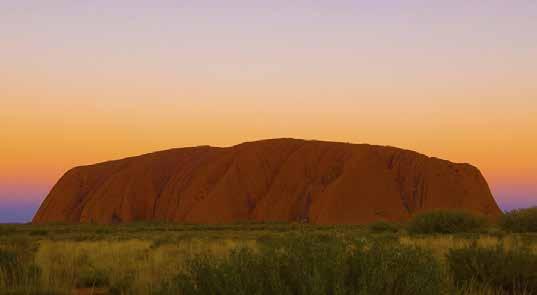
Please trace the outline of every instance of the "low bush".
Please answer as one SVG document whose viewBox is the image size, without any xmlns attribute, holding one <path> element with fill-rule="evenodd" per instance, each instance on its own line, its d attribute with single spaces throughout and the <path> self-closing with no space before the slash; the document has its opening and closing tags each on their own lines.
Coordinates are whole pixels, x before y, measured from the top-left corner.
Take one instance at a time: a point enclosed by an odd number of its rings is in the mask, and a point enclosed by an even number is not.
<svg viewBox="0 0 537 295">
<path fill-rule="evenodd" d="M 501 217 L 500 222 L 500 226 L 506 231 L 519 233 L 524 232 L 537 232 L 537 206 L 529 208 L 513 210 L 506 213 Z"/>
<path fill-rule="evenodd" d="M 446 256 L 447 265 L 453 278 L 454 282 L 457 286 L 462 287 L 474 284 L 480 285 L 486 288 L 498 289 L 511 294 L 515 293 L 526 294 L 537 294 L 537 254 L 533 253 L 527 248 L 519 248 L 507 250 L 501 245 L 495 248 L 488 248 L 480 247 L 475 244 L 465 248 L 455 249 L 451 249 Z"/>
<path fill-rule="evenodd" d="M 98 228 L 95 230 L 95 234 L 102 235 L 110 234 L 114 232 L 109 228 L 107 228 L 101 227 L 103 228 Z"/>
<path fill-rule="evenodd" d="M 381 245 L 374 245 L 368 250 L 356 252 L 351 256 L 349 266 L 350 270 L 346 276 L 346 294 L 442 294 L 445 286 L 441 273 L 442 273 L 440 265 L 430 252 L 417 248 L 392 244 L 391 246 Z"/>
<path fill-rule="evenodd" d="M 369 224 L 368 227 L 369 231 L 376 233 L 387 232 L 391 233 L 395 233 L 399 231 L 401 227 L 397 224 L 384 221 L 379 221 Z"/>
<path fill-rule="evenodd" d="M 15 228 L 11 226 L 7 225 L 4 225 L 0 224 L 0 236 L 7 236 L 12 234 L 16 232 Z"/>
<path fill-rule="evenodd" d="M 48 231 L 47 230 L 39 229 L 35 229 L 37 230 L 33 230 L 29 232 L 29 235 L 32 236 L 44 236 L 48 235 Z"/>
<path fill-rule="evenodd" d="M 486 224 L 485 218 L 465 211 L 451 210 L 435 210 L 433 211 L 426 212 L 415 215 L 410 221 L 408 225 L 408 231 L 411 233 L 421 234 L 442 233 L 446 234 L 459 233 L 478 232 L 483 230 Z"/>
<path fill-rule="evenodd" d="M 443 288 L 440 265 L 429 252 L 415 248 L 398 245 L 387 246 L 383 245 L 366 245 L 359 243 L 347 243 L 340 241 L 324 239 L 299 238 L 288 241 L 284 247 L 270 248 L 258 252 L 245 248 L 234 251 L 227 257 L 220 257 L 203 255 L 194 257 L 187 262 L 185 272 L 179 274 L 173 279 L 164 283 L 157 293 L 163 294 L 334 294 L 438 294 Z"/>
</svg>

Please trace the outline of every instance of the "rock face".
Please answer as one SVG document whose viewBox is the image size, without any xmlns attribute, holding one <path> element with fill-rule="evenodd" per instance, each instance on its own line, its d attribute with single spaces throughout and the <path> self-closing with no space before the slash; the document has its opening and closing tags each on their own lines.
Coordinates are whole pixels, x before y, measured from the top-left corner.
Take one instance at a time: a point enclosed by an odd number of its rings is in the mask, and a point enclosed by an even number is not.
<svg viewBox="0 0 537 295">
<path fill-rule="evenodd" d="M 34 217 L 33 223 L 65 222 L 70 223 L 118 223 L 142 220 L 163 220 L 184 223 L 229 223 L 241 221 L 297 221 L 321 224 L 357 224 L 380 220 L 399 221 L 407 219 L 416 212 L 438 208 L 466 209 L 493 217 L 501 214 L 485 180 L 478 169 L 468 164 L 457 164 L 405 150 L 382 146 L 287 139 L 275 139 L 246 143 L 226 148 L 204 146 L 167 150 L 119 160 L 74 168 L 68 171 L 53 188 Z"/>
</svg>

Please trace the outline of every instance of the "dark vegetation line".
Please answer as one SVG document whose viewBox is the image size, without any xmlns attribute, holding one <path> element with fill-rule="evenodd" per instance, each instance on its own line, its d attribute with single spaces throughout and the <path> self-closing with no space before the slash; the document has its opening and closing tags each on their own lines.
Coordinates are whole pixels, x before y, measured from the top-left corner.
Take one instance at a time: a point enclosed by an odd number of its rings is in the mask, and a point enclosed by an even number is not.
<svg viewBox="0 0 537 295">
<path fill-rule="evenodd" d="M 76 290 L 100 291 L 110 294 L 416 294 L 537 294 L 537 207 L 509 212 L 497 222 L 491 222 L 481 217 L 458 211 L 434 211 L 418 215 L 406 224 L 379 222 L 364 226 L 315 226 L 306 224 L 254 223 L 223 225 L 183 225 L 160 223 L 137 223 L 126 225 L 0 225 L 0 294 L 69 294 Z M 162 254 L 169 254 L 161 265 L 170 267 L 167 272 L 148 269 L 128 270 L 114 273 L 105 267 L 110 261 L 94 260 L 93 254 L 73 251 L 76 255 L 71 258 L 58 247 L 62 243 L 69 247 L 82 244 L 88 246 L 96 245 L 109 247 L 98 251 L 117 251 L 116 256 L 129 249 L 137 255 L 128 258 L 134 263 L 134 268 Z M 196 251 L 201 246 L 180 248 L 183 242 L 200 240 L 204 243 L 222 248 L 225 243 L 240 242 L 224 251 Z M 465 242 L 459 246 L 447 248 L 440 255 L 433 243 L 454 237 Z M 430 245 L 421 246 L 402 242 L 403 237 L 411 241 L 432 241 Z M 49 245 L 48 265 L 43 259 L 44 247 Z M 499 242 L 493 245 L 486 245 L 487 239 L 494 239 Z M 63 264 L 70 264 L 76 267 L 68 272 Z M 116 249 L 117 245 L 127 245 L 125 249 Z M 255 241 L 253 247 L 247 241 Z"/>
</svg>

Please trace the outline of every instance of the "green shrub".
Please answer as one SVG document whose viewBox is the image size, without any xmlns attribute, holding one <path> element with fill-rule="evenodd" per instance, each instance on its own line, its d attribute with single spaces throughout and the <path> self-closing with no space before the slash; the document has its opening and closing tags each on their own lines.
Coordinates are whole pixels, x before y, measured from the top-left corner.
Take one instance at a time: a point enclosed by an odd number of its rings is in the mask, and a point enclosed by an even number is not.
<svg viewBox="0 0 537 295">
<path fill-rule="evenodd" d="M 245 248 L 234 251 L 227 257 L 221 257 L 202 255 L 194 257 L 186 263 L 186 272 L 180 273 L 172 280 L 165 282 L 156 294 L 331 294 L 438 294 L 443 288 L 440 265 L 428 251 L 400 245 L 374 245 L 368 248 L 361 243 L 350 244 L 328 237 L 316 237 L 292 238 L 287 240 L 284 246 L 255 251 Z"/>
<path fill-rule="evenodd" d="M 221 294 L 329 294 L 328 290 L 336 288 L 335 280 L 341 280 L 341 276 L 331 275 L 342 268 L 338 266 L 344 253 L 343 244 L 338 242 L 330 243 L 325 236 L 309 236 L 302 238 L 291 237 L 271 247 L 263 248 L 262 253 L 254 253 L 251 249 L 243 248 L 232 251 L 229 257 L 221 257 L 202 255 L 194 257 L 187 262 L 187 272 L 179 275 L 172 281 L 164 285 L 160 290 L 160 294 L 175 294 L 179 292 L 183 294 L 202 294 L 206 293 Z"/>
<path fill-rule="evenodd" d="M 518 248 L 510 250 L 505 250 L 502 245 L 495 248 L 485 248 L 474 245 L 468 247 L 459 249 L 451 249 L 446 256 L 447 264 L 455 284 L 460 287 L 477 284 L 487 288 L 499 289 L 504 292 L 533 294 L 537 294 L 537 254 L 532 253 L 529 248 Z"/>
<path fill-rule="evenodd" d="M 384 221 L 376 221 L 378 222 L 371 223 L 368 227 L 369 231 L 377 233 L 384 232 L 395 233 L 399 231 L 401 227 L 397 224 Z"/>
<path fill-rule="evenodd" d="M 415 215 L 410 221 L 408 227 L 409 232 L 420 234 L 443 233 L 451 233 L 478 232 L 484 229 L 487 221 L 481 216 L 475 215 L 469 212 L 453 210 L 435 210 Z"/>
<path fill-rule="evenodd" d="M 16 232 L 15 227 L 7 225 L 4 225 L 0 224 L 0 236 L 7 236 L 12 234 Z"/>
<path fill-rule="evenodd" d="M 37 230 L 33 230 L 29 232 L 29 235 L 32 236 L 44 236 L 48 235 L 48 231 L 47 230 L 39 229 L 35 229 Z"/>
<path fill-rule="evenodd" d="M 439 294 L 444 288 L 441 273 L 441 268 L 438 262 L 430 252 L 420 249 L 411 247 L 392 244 L 390 245 L 373 245 L 369 251 L 359 251 L 354 253 L 351 258 L 350 269 L 347 279 L 351 286 L 350 290 L 354 290 L 361 294 Z"/>
<path fill-rule="evenodd" d="M 104 228 L 105 227 L 101 228 L 97 228 L 95 231 L 96 234 L 100 235 L 111 234 L 112 232 L 113 231 L 109 228 Z"/>
<path fill-rule="evenodd" d="M 500 222 L 500 226 L 505 230 L 511 232 L 515 232 L 519 233 L 524 232 L 537 232 L 537 206 L 529 208 L 513 210 L 506 213 L 501 217 Z"/>
</svg>

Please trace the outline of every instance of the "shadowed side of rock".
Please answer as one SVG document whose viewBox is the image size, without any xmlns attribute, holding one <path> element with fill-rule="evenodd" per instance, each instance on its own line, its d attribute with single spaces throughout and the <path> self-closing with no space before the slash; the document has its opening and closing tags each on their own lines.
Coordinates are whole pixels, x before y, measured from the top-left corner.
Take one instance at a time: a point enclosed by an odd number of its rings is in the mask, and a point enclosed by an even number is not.
<svg viewBox="0 0 537 295">
<path fill-rule="evenodd" d="M 318 224 L 357 224 L 380 220 L 398 221 L 407 219 L 416 212 L 439 208 L 463 209 L 494 217 L 501 214 L 485 180 L 477 168 L 467 164 L 458 164 L 391 147 L 289 139 L 274 139 L 247 143 L 227 148 L 204 147 L 180 148 L 87 166 L 73 168 L 64 175 L 52 189 L 33 219 L 34 223 L 62 222 L 73 223 L 120 223 L 144 220 L 153 220 L 192 223 L 228 223 L 242 221 L 305 221 Z"/>
</svg>

